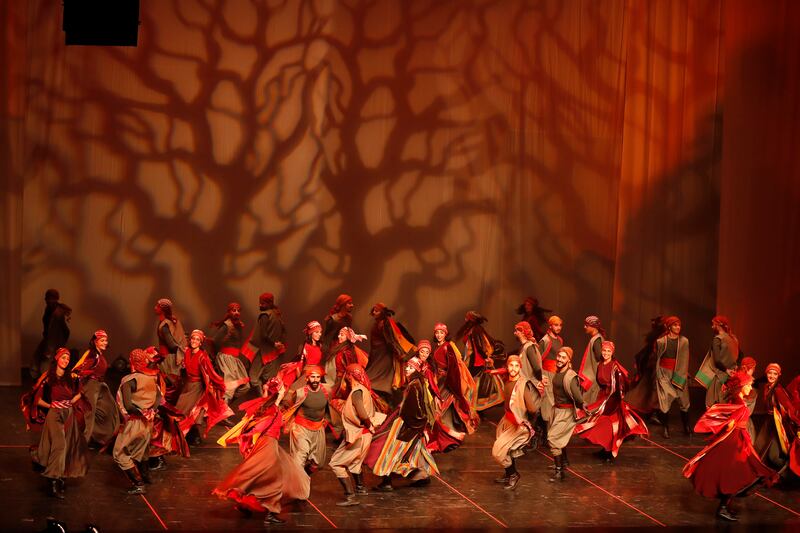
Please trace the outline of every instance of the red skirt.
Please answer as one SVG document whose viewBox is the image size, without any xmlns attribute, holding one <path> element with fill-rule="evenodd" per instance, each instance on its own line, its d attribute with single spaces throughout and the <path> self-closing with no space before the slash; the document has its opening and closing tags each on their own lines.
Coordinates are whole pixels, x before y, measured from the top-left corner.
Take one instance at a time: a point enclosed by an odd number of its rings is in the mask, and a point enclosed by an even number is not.
<svg viewBox="0 0 800 533">
<path fill-rule="evenodd" d="M 310 478 L 296 462 L 278 445 L 278 441 L 272 437 L 262 436 L 258 441 L 250 454 L 213 490 L 213 494 L 221 498 L 227 498 L 248 509 L 258 512 L 270 511 L 276 513 L 281 512 L 281 501 L 302 500 L 308 499 L 310 492 Z"/>
<path fill-rule="evenodd" d="M 609 398 L 603 411 L 591 417 L 585 422 L 576 426 L 575 433 L 585 440 L 601 446 L 616 457 L 623 441 L 635 435 L 649 435 L 645 422 L 617 395 Z M 599 400 L 595 405 L 599 405 Z"/>
<path fill-rule="evenodd" d="M 706 452 L 704 456 L 700 458 L 688 476 L 693 485 L 696 492 L 705 497 L 714 498 L 739 494 L 764 478 L 770 485 L 775 479 L 776 473 L 764 465 L 758 457 L 752 445 L 746 430 L 738 427 L 732 430 L 730 435 L 715 445 L 700 452 Z"/>
</svg>

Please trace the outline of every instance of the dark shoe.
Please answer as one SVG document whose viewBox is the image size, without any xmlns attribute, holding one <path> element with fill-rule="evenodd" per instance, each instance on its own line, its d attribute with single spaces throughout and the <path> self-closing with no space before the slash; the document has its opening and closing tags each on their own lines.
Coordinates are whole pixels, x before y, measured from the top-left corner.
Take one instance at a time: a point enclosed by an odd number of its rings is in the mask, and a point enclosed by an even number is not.
<svg viewBox="0 0 800 533">
<path fill-rule="evenodd" d="M 390 492 L 394 490 L 392 485 L 390 476 L 383 476 L 381 483 L 377 486 L 377 490 L 385 492 Z"/>
<path fill-rule="evenodd" d="M 670 439 L 669 424 L 669 414 L 665 413 L 659 412 L 659 417 L 661 421 L 663 428 L 663 437 L 666 439 Z"/>
<path fill-rule="evenodd" d="M 346 478 L 337 478 L 343 488 L 344 492 L 345 499 L 342 501 L 336 503 L 337 506 L 353 506 L 361 504 L 356 497 L 353 485 L 353 481 L 348 477 Z"/>
<path fill-rule="evenodd" d="M 157 457 L 152 457 L 148 459 L 148 466 L 150 471 L 156 471 L 161 470 L 166 468 L 167 464 L 165 459 L 162 455 Z"/>
<path fill-rule="evenodd" d="M 430 477 L 426 477 L 428 478 L 422 478 L 414 481 L 409 485 L 412 487 L 418 488 L 419 487 L 425 487 L 429 485 L 430 485 L 431 481 Z"/>
<path fill-rule="evenodd" d="M 357 474 L 352 474 L 354 481 L 354 490 L 357 495 L 367 495 L 368 491 L 365 486 L 363 482 L 363 477 L 361 473 Z"/>
<path fill-rule="evenodd" d="M 567 450 L 565 447 L 562 451 L 561 459 L 562 463 L 562 468 L 567 468 L 570 464 L 568 457 Z"/>
<path fill-rule="evenodd" d="M 689 423 L 689 413 L 687 412 L 681 411 L 681 418 L 683 429 L 684 432 L 687 436 L 692 434 L 692 429 Z"/>
<path fill-rule="evenodd" d="M 606 464 L 610 464 L 614 465 L 615 459 L 612 452 L 606 452 L 605 459 L 604 457 L 604 461 Z"/>
<path fill-rule="evenodd" d="M 738 521 L 738 518 L 732 514 L 729 510 L 726 505 L 721 505 L 717 512 L 717 517 L 723 520 L 733 522 Z"/>
<path fill-rule="evenodd" d="M 248 508 L 238 503 L 235 507 L 236 509 L 243 517 L 248 518 L 252 517 L 252 511 Z"/>
<path fill-rule="evenodd" d="M 137 466 L 135 465 L 131 468 L 124 471 L 133 486 L 125 491 L 126 493 L 132 495 L 140 495 L 146 493 L 144 482 Z"/>
<path fill-rule="evenodd" d="M 134 463 L 138 469 L 141 475 L 142 479 L 145 484 L 152 484 L 152 481 L 149 475 L 149 470 L 148 461 L 136 462 L 135 460 Z"/>
<path fill-rule="evenodd" d="M 49 488 L 48 493 L 49 495 L 58 499 L 64 499 L 65 497 L 64 492 L 60 488 L 60 484 L 58 479 L 49 479 Z"/>
<path fill-rule="evenodd" d="M 265 526 L 274 525 L 280 525 L 285 524 L 285 521 L 279 518 L 276 514 L 271 512 L 267 512 L 263 521 Z"/>
<path fill-rule="evenodd" d="M 512 466 L 506 467 L 505 466 L 505 471 L 504 476 L 500 478 L 497 478 L 493 481 L 496 483 L 503 484 L 507 484 L 508 482 L 509 476 L 514 472 L 515 468 L 512 462 Z"/>
<path fill-rule="evenodd" d="M 560 455 L 554 457 L 554 461 L 555 467 L 553 474 L 549 479 L 550 482 L 563 481 L 564 477 L 562 456 Z"/>
<path fill-rule="evenodd" d="M 506 490 L 514 490 L 517 486 L 520 480 L 520 473 L 515 472 L 510 475 L 507 482 L 503 488 Z"/>
</svg>

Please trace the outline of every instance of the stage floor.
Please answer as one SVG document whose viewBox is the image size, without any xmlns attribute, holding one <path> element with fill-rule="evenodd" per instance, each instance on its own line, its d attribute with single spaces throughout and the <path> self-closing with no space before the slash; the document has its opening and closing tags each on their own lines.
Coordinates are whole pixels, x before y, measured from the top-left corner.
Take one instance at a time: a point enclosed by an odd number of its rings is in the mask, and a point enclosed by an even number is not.
<svg viewBox="0 0 800 533">
<path fill-rule="evenodd" d="M 707 529 L 722 525 L 714 516 L 717 502 L 698 497 L 680 473 L 684 463 L 703 445 L 701 436 L 686 437 L 677 429 L 677 415 L 673 416 L 674 436 L 669 440 L 662 439 L 660 426 L 652 426 L 653 437 L 626 442 L 615 465 L 603 465 L 593 454 L 596 448 L 575 437 L 570 448 L 570 467 L 565 482 L 548 483 L 550 458 L 546 451 L 534 451 L 517 461 L 522 480 L 515 491 L 506 491 L 492 481 L 503 472 L 490 456 L 495 424 L 502 412 L 497 409 L 490 411 L 477 433 L 455 452 L 435 456 L 441 472 L 427 488 L 409 488 L 406 481 L 397 479 L 393 493 L 373 493 L 360 497 L 361 506 L 342 508 L 334 504 L 342 498 L 340 486 L 328 467 L 313 475 L 310 501 L 285 507 L 280 516 L 288 523 L 271 529 L 426 529 L 455 530 L 588 527 L 605 529 L 618 527 Z M 41 531 L 48 516 L 65 522 L 69 531 L 81 531 L 91 522 L 103 532 L 185 530 L 224 531 L 263 529 L 261 516 L 244 519 L 229 503 L 210 496 L 213 486 L 240 461 L 238 450 L 219 448 L 214 441 L 223 431 L 216 427 L 202 446 L 193 449 L 191 458 L 168 458 L 168 469 L 153 473 L 154 481 L 146 496 L 130 496 L 124 493 L 129 484 L 110 456 L 92 452 L 90 471 L 81 481 L 69 481 L 65 501 L 54 500 L 45 494 L 45 481 L 31 470 L 28 449 L 32 436 L 26 431 L 17 405 L 22 388 L 0 387 L 0 420 L 7 429 L 0 443 L 0 496 L 3 502 L 0 530 Z M 740 525 L 793 529 L 800 526 L 800 488 L 761 489 L 741 501 Z M 376 478 L 367 473 L 366 480 L 371 487 L 377 484 Z"/>
</svg>

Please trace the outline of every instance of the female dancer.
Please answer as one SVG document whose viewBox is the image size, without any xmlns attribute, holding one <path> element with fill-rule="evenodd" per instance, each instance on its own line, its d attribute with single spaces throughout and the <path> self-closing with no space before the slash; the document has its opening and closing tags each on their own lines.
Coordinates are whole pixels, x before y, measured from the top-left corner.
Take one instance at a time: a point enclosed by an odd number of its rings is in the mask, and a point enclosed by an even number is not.
<svg viewBox="0 0 800 533">
<path fill-rule="evenodd" d="M 610 341 L 603 341 L 601 347 L 602 360 L 597 366 L 596 382 L 599 387 L 597 400 L 587 408 L 592 414 L 588 420 L 576 426 L 575 433 L 592 443 L 603 446 L 599 454 L 606 462 L 611 463 L 618 454 L 621 445 L 624 440 L 635 435 L 649 435 L 648 430 L 644 422 L 623 399 L 627 381 L 628 373 L 614 357 L 614 343 Z"/>
<path fill-rule="evenodd" d="M 89 348 L 78 361 L 72 370 L 72 377 L 78 379 L 83 396 L 91 406 L 93 412 L 86 417 L 84 435 L 88 444 L 92 441 L 101 447 L 106 445 L 116 433 L 121 423 L 120 413 L 113 395 L 104 380 L 108 365 L 104 354 L 108 345 L 108 334 L 103 330 L 97 330 L 93 335 L 89 343 Z"/>
<path fill-rule="evenodd" d="M 747 423 L 750 414 L 744 399 L 752 389 L 752 377 L 741 371 L 737 371 L 725 384 L 731 403 L 717 404 L 710 407 L 695 425 L 694 432 L 699 433 L 712 433 L 711 442 L 689 461 L 683 469 L 683 475 L 691 481 L 696 492 L 704 496 L 721 500 L 716 515 L 723 520 L 736 521 L 736 511 L 732 506 L 735 496 L 744 496 L 749 489 L 763 480 L 768 484 L 774 483 L 777 477 L 776 473 L 762 463 L 754 449 L 747 430 Z"/>
<path fill-rule="evenodd" d="M 237 443 L 244 460 L 213 490 L 213 494 L 223 499 L 233 500 L 238 510 L 247 516 L 254 512 L 266 512 L 263 525 L 281 524 L 285 522 L 276 515 L 281 511 L 281 501 L 308 499 L 310 492 L 310 477 L 278 444 L 282 423 L 282 414 L 278 407 L 286 389 L 278 377 L 269 379 L 263 388 L 263 397 L 240 404 L 240 409 L 246 413 L 242 421 L 217 441 L 222 445 Z"/>
</svg>

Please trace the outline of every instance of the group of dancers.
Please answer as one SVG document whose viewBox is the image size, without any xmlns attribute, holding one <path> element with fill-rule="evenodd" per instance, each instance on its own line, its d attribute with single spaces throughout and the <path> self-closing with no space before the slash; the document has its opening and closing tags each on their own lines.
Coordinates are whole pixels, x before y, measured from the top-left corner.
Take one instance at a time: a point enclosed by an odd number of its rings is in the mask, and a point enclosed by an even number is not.
<svg viewBox="0 0 800 533">
<path fill-rule="evenodd" d="M 218 444 L 238 447 L 244 460 L 215 487 L 212 494 L 232 501 L 242 514 L 264 513 L 266 525 L 281 524 L 281 502 L 309 498 L 311 477 L 327 463 L 342 486 L 343 498 L 336 505 L 355 506 L 369 492 L 362 473 L 364 464 L 381 480 L 374 490 L 392 491 L 392 476 L 408 478 L 413 486 L 424 487 L 438 471 L 434 454 L 454 451 L 481 424 L 481 412 L 502 404 L 504 413 L 497 424 L 492 456 L 505 470 L 496 482 L 513 491 L 521 480 L 516 459 L 536 446 L 547 446 L 555 463 L 549 482 L 563 481 L 569 464 L 567 447 L 573 434 L 599 446 L 599 458 L 612 465 L 626 439 L 649 434 L 643 415 L 662 425 L 664 438 L 670 438 L 668 412 L 677 401 L 684 431 L 689 434 L 689 342 L 681 333 L 681 320 L 674 316 L 656 319 L 631 376 L 615 356 L 615 349 L 597 316 L 588 316 L 582 325 L 588 341 L 575 368 L 573 350 L 561 339 L 563 320 L 528 297 L 518 309 L 523 318 L 513 329 L 520 346 L 512 351 L 486 330 L 486 318 L 471 310 L 453 337 L 446 323 L 434 324 L 431 339 L 416 342 L 385 304 L 375 304 L 369 312 L 374 320 L 369 337 L 353 330 L 354 299 L 342 293 L 324 320 L 306 323 L 304 344 L 288 358 L 285 321 L 270 292 L 260 295 L 258 321 L 248 334 L 241 320 L 241 304 L 230 303 L 223 318 L 211 323 L 208 333 L 196 328 L 187 335 L 170 299 L 159 299 L 155 306 L 157 346 L 130 350 L 128 371 L 114 395 L 105 381 L 109 335 L 101 329 L 94 333 L 87 349 L 75 362 L 68 347 L 70 310 L 52 288 L 45 295 L 44 333 L 32 365 L 38 375 L 33 389 L 22 397 L 21 407 L 29 428 L 42 431 L 39 443 L 31 449 L 34 464 L 48 481 L 49 494 L 64 499 L 67 479 L 86 475 L 89 446 L 109 451 L 130 482 L 128 494 L 145 494 L 151 471 L 164 468 L 166 455 L 188 456 L 217 423 L 227 427 Z M 760 482 L 771 484 L 791 472 L 800 473 L 796 435 L 800 426 L 800 379 L 785 389 L 778 383 L 781 369 L 775 362 L 767 366 L 765 376 L 754 381 L 755 360 L 744 356 L 725 316 L 712 319 L 714 338 L 694 379 L 706 388 L 706 410 L 693 431 L 712 434 L 708 445 L 688 462 L 683 472 L 701 495 L 719 499 L 718 518 L 736 521 L 735 499 Z M 758 431 L 750 417 L 760 400 L 769 414 Z M 339 446 L 327 459 L 327 431 Z M 278 444 L 282 432 L 288 436 L 288 453 Z M 245 400 L 238 404 L 239 420 L 231 406 L 234 400 Z"/>
</svg>

